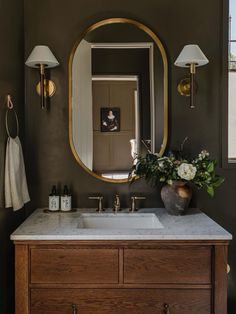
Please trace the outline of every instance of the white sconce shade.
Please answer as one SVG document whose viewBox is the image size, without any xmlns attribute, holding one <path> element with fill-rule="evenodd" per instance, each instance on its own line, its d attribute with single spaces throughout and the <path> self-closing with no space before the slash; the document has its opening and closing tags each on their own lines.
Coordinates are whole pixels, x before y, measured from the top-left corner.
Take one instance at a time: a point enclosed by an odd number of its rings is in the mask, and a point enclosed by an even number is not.
<svg viewBox="0 0 236 314">
<path fill-rule="evenodd" d="M 38 45 L 39 46 L 35 46 L 28 58 L 25 64 L 30 67 L 34 68 L 38 68 L 40 66 L 38 65 L 43 65 L 48 68 L 52 68 L 57 66 L 60 64 L 59 63 L 53 54 L 48 46 Z"/>
<path fill-rule="evenodd" d="M 39 69 L 40 79 L 40 81 L 38 85 L 39 87 L 39 92 L 38 90 L 38 86 L 36 89 L 41 97 L 41 107 L 43 110 L 46 106 L 45 103 L 45 99 L 47 96 L 51 97 L 55 92 L 56 88 L 55 83 L 50 80 L 45 79 L 45 68 L 51 68 L 55 67 L 59 65 L 59 63 L 51 51 L 48 46 L 42 45 L 37 45 L 39 46 L 35 46 L 25 63 L 28 67 L 35 68 Z M 45 96 L 45 92 L 46 90 L 46 94 Z"/>
<path fill-rule="evenodd" d="M 194 44 L 189 44 L 191 45 L 185 45 L 181 52 L 180 53 L 174 64 L 179 67 L 189 68 L 190 72 L 190 77 L 186 79 L 186 78 L 181 80 L 178 85 L 178 90 L 180 94 L 186 96 L 190 96 L 190 108 L 195 108 L 194 101 L 195 88 L 194 85 L 194 78 L 196 71 L 196 67 L 198 67 L 206 65 L 209 61 L 202 51 L 198 45 Z"/>
<path fill-rule="evenodd" d="M 184 47 L 176 60 L 174 64 L 179 67 L 189 67 L 191 64 L 195 64 L 196 67 L 203 66 L 210 62 L 209 61 L 202 51 L 198 45 L 192 44 L 190 45 L 188 45 L 184 46 Z"/>
</svg>

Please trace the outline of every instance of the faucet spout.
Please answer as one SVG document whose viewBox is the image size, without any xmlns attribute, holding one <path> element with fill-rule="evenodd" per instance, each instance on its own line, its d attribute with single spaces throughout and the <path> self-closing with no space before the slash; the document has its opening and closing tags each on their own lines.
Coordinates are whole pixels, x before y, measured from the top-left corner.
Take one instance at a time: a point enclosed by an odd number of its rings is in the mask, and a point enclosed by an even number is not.
<svg viewBox="0 0 236 314">
<path fill-rule="evenodd" d="M 115 196 L 113 211 L 116 213 L 121 210 L 120 207 L 120 198 L 118 194 L 116 195 Z"/>
</svg>

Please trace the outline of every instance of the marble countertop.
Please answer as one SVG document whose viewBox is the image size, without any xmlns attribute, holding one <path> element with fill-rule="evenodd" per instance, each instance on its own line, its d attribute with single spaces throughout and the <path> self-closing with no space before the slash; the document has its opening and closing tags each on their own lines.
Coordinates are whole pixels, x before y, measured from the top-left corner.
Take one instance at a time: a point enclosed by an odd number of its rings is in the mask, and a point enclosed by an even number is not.
<svg viewBox="0 0 236 314">
<path fill-rule="evenodd" d="M 96 209 L 78 209 L 74 212 L 62 213 L 45 213 L 43 209 L 38 209 L 19 226 L 11 236 L 11 240 L 231 240 L 233 236 L 224 229 L 205 214 L 197 209 L 190 209 L 186 215 L 182 216 L 172 216 L 167 214 L 165 208 L 157 208 L 155 209 L 142 209 L 138 211 L 141 213 L 155 213 L 164 227 L 161 229 L 85 229 L 79 227 L 79 220 L 81 213 L 94 213 Z M 128 212 L 127 210 L 122 210 L 123 213 Z"/>
</svg>

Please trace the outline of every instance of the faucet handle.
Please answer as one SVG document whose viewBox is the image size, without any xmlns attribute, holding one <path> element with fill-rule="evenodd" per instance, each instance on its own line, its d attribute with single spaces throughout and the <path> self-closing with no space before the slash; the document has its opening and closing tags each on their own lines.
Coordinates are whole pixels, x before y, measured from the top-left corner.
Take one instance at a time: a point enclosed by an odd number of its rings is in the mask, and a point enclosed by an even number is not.
<svg viewBox="0 0 236 314">
<path fill-rule="evenodd" d="M 104 211 L 103 206 L 103 196 L 89 196 L 88 198 L 91 200 L 98 200 L 98 209 L 97 207 L 96 211 L 100 212 Z"/>
<path fill-rule="evenodd" d="M 146 198 L 147 197 L 139 196 L 132 196 L 131 199 L 131 206 L 130 211 L 132 212 L 137 211 L 136 204 L 136 200 L 145 200 Z"/>
</svg>

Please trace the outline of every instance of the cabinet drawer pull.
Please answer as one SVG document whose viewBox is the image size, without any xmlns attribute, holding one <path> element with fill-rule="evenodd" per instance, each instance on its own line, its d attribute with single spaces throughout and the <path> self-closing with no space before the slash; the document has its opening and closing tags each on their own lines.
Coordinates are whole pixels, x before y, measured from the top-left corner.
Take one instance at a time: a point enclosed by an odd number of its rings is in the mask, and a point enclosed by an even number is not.
<svg viewBox="0 0 236 314">
<path fill-rule="evenodd" d="M 77 306 L 74 304 L 72 304 L 72 314 L 77 314 Z"/>
<path fill-rule="evenodd" d="M 163 314 L 170 314 L 169 305 L 165 303 L 164 306 L 164 310 Z"/>
</svg>

